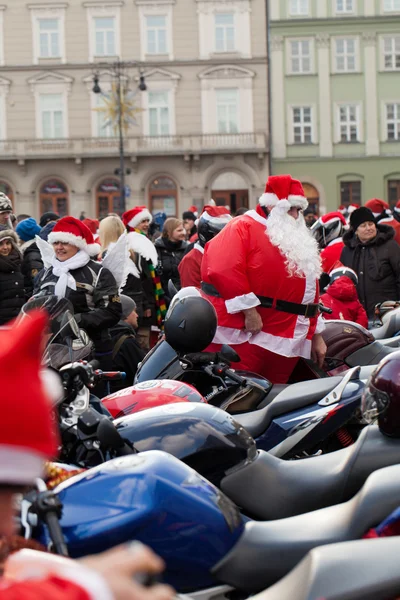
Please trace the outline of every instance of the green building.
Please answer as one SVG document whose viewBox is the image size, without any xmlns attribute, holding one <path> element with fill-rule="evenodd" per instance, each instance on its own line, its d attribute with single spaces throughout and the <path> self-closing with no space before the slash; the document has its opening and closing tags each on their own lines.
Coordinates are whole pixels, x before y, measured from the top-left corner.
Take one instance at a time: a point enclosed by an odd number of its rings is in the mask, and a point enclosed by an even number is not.
<svg viewBox="0 0 400 600">
<path fill-rule="evenodd" d="M 355 202 L 364 203 L 372 197 L 382 198 L 393 206 L 400 198 L 400 0 L 269 0 L 271 121 L 272 169 L 273 174 L 289 173 L 303 182 L 311 204 L 322 213 L 334 210 L 340 205 Z"/>
</svg>

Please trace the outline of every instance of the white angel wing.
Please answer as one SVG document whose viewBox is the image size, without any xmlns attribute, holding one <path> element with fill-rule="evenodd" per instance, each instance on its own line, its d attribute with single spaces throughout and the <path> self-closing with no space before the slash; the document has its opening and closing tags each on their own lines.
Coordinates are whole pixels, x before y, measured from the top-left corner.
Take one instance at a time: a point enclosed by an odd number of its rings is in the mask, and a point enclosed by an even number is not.
<svg viewBox="0 0 400 600">
<path fill-rule="evenodd" d="M 119 238 L 115 244 L 110 244 L 106 255 L 101 264 L 110 271 L 114 277 L 118 286 L 120 292 L 125 285 L 129 272 L 129 265 L 130 259 L 127 235 L 124 232 Z"/>
<path fill-rule="evenodd" d="M 38 247 L 41 254 L 42 260 L 45 268 L 48 269 L 52 264 L 53 259 L 55 255 L 54 251 L 53 246 L 46 241 L 41 238 L 37 235 L 35 237 L 36 243 Z"/>
</svg>

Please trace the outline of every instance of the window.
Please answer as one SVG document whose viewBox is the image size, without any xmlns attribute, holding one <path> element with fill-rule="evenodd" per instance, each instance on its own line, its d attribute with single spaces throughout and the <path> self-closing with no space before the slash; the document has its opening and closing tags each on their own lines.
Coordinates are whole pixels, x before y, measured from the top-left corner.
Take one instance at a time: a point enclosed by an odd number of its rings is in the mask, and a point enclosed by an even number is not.
<svg viewBox="0 0 400 600">
<path fill-rule="evenodd" d="M 221 13 L 215 15 L 215 52 L 231 52 L 235 51 L 235 38 L 234 13 Z"/>
<path fill-rule="evenodd" d="M 105 179 L 100 182 L 96 189 L 96 194 L 97 216 L 100 219 L 106 217 L 111 213 L 115 213 L 121 216 L 125 209 L 121 201 L 120 186 L 120 182 L 112 177 L 108 179 Z"/>
<path fill-rule="evenodd" d="M 64 109 L 63 94 L 41 94 L 40 97 L 41 134 L 43 139 L 58 139 L 64 137 Z"/>
<path fill-rule="evenodd" d="M 339 126 L 339 142 L 356 142 L 360 141 L 359 124 L 359 107 L 356 105 L 342 105 L 338 107 L 339 119 L 338 118 Z"/>
<path fill-rule="evenodd" d="M 384 12 L 400 12 L 400 0 L 384 0 L 383 3 L 383 8 Z"/>
<path fill-rule="evenodd" d="M 293 140 L 294 144 L 311 144 L 313 141 L 312 112 L 312 107 L 292 107 Z"/>
<path fill-rule="evenodd" d="M 305 74 L 311 72 L 311 45 L 310 40 L 290 40 L 290 72 L 293 74 Z"/>
<path fill-rule="evenodd" d="M 161 136 L 170 134 L 170 122 L 169 99 L 169 95 L 166 91 L 148 92 L 149 120 L 149 136 Z"/>
<path fill-rule="evenodd" d="M 292 16 L 307 16 L 309 13 L 309 0 L 289 0 L 289 14 Z"/>
<path fill-rule="evenodd" d="M 164 176 L 159 176 L 150 183 L 149 190 L 149 202 L 152 215 L 161 212 L 165 213 L 168 217 L 173 216 L 178 214 L 177 207 L 177 187 L 174 181 L 170 177 Z"/>
<path fill-rule="evenodd" d="M 398 180 L 389 180 L 388 183 L 388 202 L 391 209 L 391 210 L 395 209 L 397 203 L 400 199 L 400 179 L 396 179 Z"/>
<path fill-rule="evenodd" d="M 106 105 L 105 101 L 106 97 L 101 94 L 93 94 L 96 116 L 96 124 L 95 135 L 98 137 L 115 137 L 116 135 L 112 125 L 109 121 L 108 115 L 110 111 L 105 111 Z"/>
<path fill-rule="evenodd" d="M 356 69 L 356 40 L 353 38 L 345 38 L 341 39 L 335 39 L 335 68 L 336 72 L 354 72 Z"/>
<path fill-rule="evenodd" d="M 60 39 L 59 26 L 60 24 L 58 19 L 39 19 L 39 38 L 40 58 L 52 58 L 60 56 Z"/>
<path fill-rule="evenodd" d="M 346 207 L 353 203 L 361 204 L 361 181 L 354 181 L 352 182 L 340 182 L 340 203 Z"/>
<path fill-rule="evenodd" d="M 147 54 L 168 54 L 167 43 L 167 33 L 166 16 L 146 16 L 146 39 L 147 37 L 146 48 Z"/>
<path fill-rule="evenodd" d="M 238 117 L 239 113 L 238 106 L 239 102 L 238 89 L 216 89 L 217 119 L 217 133 L 238 133 L 239 129 L 239 124 Z"/>
<path fill-rule="evenodd" d="M 386 105 L 386 117 L 387 139 L 389 141 L 396 141 L 400 140 L 400 103 L 391 103 Z"/>
<path fill-rule="evenodd" d="M 400 69 L 400 36 L 394 36 L 390 37 L 384 37 L 383 41 L 384 70 L 396 70 Z"/>
<path fill-rule="evenodd" d="M 55 212 L 62 217 L 69 214 L 68 203 L 68 191 L 64 183 L 58 180 L 48 180 L 41 186 L 39 194 L 40 206 L 41 214 L 48 211 Z"/>
<path fill-rule="evenodd" d="M 116 48 L 115 21 L 115 17 L 94 17 L 95 41 L 95 56 L 113 56 L 117 55 Z"/>
<path fill-rule="evenodd" d="M 339 14 L 349 14 L 354 13 L 354 0 L 336 0 L 336 13 Z"/>
</svg>

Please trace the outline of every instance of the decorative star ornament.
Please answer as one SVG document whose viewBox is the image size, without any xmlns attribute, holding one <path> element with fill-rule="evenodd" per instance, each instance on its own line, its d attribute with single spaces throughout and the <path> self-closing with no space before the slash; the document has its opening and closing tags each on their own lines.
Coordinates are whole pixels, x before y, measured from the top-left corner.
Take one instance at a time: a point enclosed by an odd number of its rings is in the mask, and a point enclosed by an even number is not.
<svg viewBox="0 0 400 600">
<path fill-rule="evenodd" d="M 110 92 L 101 92 L 101 96 L 103 100 L 103 106 L 92 109 L 103 114 L 105 118 L 103 126 L 104 129 L 111 125 L 116 135 L 118 131 L 119 115 L 119 107 L 121 107 L 121 119 L 123 131 L 126 134 L 131 125 L 138 126 L 136 116 L 145 110 L 136 105 L 136 98 L 138 91 L 124 90 L 121 85 L 120 92 L 120 103 L 118 96 L 119 92 L 117 83 L 113 83 Z"/>
</svg>

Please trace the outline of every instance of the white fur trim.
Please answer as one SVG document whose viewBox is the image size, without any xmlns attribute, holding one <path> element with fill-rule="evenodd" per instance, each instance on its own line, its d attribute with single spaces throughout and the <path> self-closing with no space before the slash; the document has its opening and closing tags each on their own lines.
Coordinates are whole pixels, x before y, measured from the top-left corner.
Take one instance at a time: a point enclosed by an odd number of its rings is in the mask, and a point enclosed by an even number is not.
<svg viewBox="0 0 400 600">
<path fill-rule="evenodd" d="M 258 222 L 266 226 L 267 222 L 267 219 L 261 216 L 257 211 L 253 210 L 249 210 L 244 216 L 249 217 Z"/>
<path fill-rule="evenodd" d="M 324 320 L 321 315 L 319 315 L 317 321 L 316 329 L 315 330 L 315 334 L 321 334 L 326 329 L 326 325 Z"/>
<path fill-rule="evenodd" d="M 261 304 L 260 301 L 255 294 L 251 292 L 225 301 L 226 309 L 229 314 L 235 314 L 244 310 L 250 309 L 255 307 Z"/>
<path fill-rule="evenodd" d="M 342 237 L 340 237 L 335 239 L 330 242 L 329 243 L 327 246 L 328 247 L 335 245 L 339 243 L 343 243 L 343 241 Z"/>
<path fill-rule="evenodd" d="M 128 235 L 128 244 L 130 249 L 139 254 L 144 258 L 151 261 L 156 268 L 158 261 L 158 257 L 157 252 L 153 244 L 145 235 L 135 232 L 130 232 Z"/>
<path fill-rule="evenodd" d="M 38 453 L 28 446 L 24 447 L 2 444 L 0 444 L 0 483 L 5 483 L 13 485 L 26 485 L 34 483 L 35 479 L 41 476 L 43 472 L 45 457 Z"/>
<path fill-rule="evenodd" d="M 192 248 L 197 250 L 202 254 L 204 254 L 204 249 L 197 241 Z"/>
<path fill-rule="evenodd" d="M 260 332 L 253 336 L 247 332 L 227 327 L 218 327 L 212 343 L 234 345 L 241 344 L 245 342 L 258 346 L 275 353 L 287 357 L 301 357 L 309 360 L 311 354 L 311 340 L 300 338 L 286 338 L 274 335 L 264 332 Z"/>
<path fill-rule="evenodd" d="M 277 195 L 273 193 L 264 193 L 259 199 L 259 204 L 262 206 L 275 206 L 279 201 L 279 199 Z"/>
<path fill-rule="evenodd" d="M 144 209 L 134 217 L 128 222 L 128 226 L 132 228 L 136 228 L 141 222 L 147 219 L 148 219 L 151 223 L 153 219 L 151 213 L 146 209 Z"/>
<path fill-rule="evenodd" d="M 48 237 L 48 242 L 51 244 L 58 242 L 68 243 L 86 252 L 91 256 L 96 255 L 100 252 L 101 248 L 100 248 L 99 244 L 87 244 L 86 240 L 82 236 L 77 236 L 69 232 L 56 232 L 52 231 Z"/>
<path fill-rule="evenodd" d="M 228 222 L 232 220 L 232 216 L 230 214 L 226 213 L 221 215 L 211 216 L 206 212 L 204 212 L 200 217 L 206 221 L 213 221 L 218 220 Z"/>
<path fill-rule="evenodd" d="M 394 209 L 392 209 L 398 213 L 400 213 L 400 208 L 398 207 L 394 207 Z"/>
<path fill-rule="evenodd" d="M 307 199 L 303 196 L 297 195 L 288 195 L 288 200 L 291 206 L 294 207 L 299 207 L 304 210 L 308 207 L 308 203 Z"/>
</svg>

